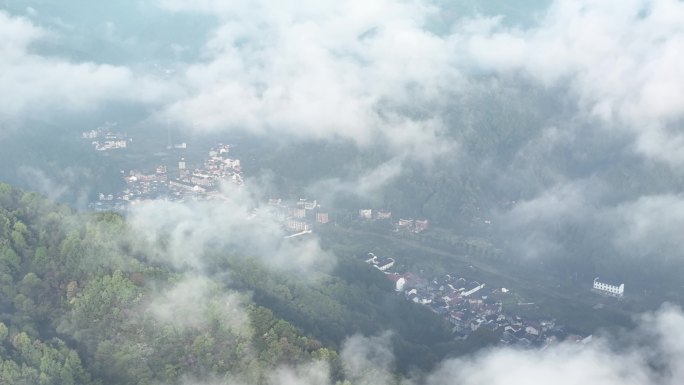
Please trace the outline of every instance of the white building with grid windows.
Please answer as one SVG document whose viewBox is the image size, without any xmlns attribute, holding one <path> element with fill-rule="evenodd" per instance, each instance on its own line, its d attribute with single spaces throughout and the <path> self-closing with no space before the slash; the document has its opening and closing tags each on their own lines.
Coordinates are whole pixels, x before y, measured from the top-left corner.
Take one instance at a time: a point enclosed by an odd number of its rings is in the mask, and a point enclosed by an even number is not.
<svg viewBox="0 0 684 385">
<path fill-rule="evenodd" d="M 617 297 L 623 297 L 624 293 L 624 283 L 621 283 L 618 285 L 602 282 L 600 281 L 599 277 L 596 277 L 593 282 L 593 289 L 603 294 L 606 294 Z"/>
</svg>

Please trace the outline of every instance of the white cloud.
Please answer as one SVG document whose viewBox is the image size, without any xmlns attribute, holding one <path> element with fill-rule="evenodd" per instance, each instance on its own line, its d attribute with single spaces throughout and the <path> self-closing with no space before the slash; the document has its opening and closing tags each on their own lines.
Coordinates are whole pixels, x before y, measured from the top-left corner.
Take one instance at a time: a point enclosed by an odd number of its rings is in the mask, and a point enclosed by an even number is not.
<svg viewBox="0 0 684 385">
<path fill-rule="evenodd" d="M 393 158 L 369 170 L 365 170 L 359 175 L 352 178 L 345 179 L 339 178 L 330 178 L 321 180 L 308 187 L 309 193 L 324 202 L 333 202 L 336 196 L 355 196 L 373 201 L 379 201 L 382 190 L 388 184 L 401 175 L 402 167 L 402 160 L 398 158 Z"/>
<path fill-rule="evenodd" d="M 62 201 L 66 199 L 71 199 L 74 203 L 76 207 L 83 208 L 87 207 L 88 199 L 88 195 L 90 191 L 89 187 L 79 182 L 91 178 L 91 171 L 84 167 L 70 167 L 54 171 L 46 172 L 33 166 L 22 166 L 17 169 L 19 175 L 30 189 L 37 191 L 43 194 L 53 201 Z M 78 186 L 81 188 L 74 188 Z"/>
<path fill-rule="evenodd" d="M 575 242 L 595 242 L 581 245 L 585 252 L 599 253 L 609 251 L 605 258 L 612 258 L 612 254 L 617 255 L 623 262 L 648 261 L 664 268 L 675 269 L 684 259 L 684 252 L 681 247 L 681 229 L 684 225 L 684 196 L 668 193 L 636 196 L 613 203 L 615 191 L 602 180 L 595 178 L 561 182 L 530 199 L 519 202 L 511 209 L 498 216 L 495 221 L 503 232 L 502 237 L 516 254 L 523 257 L 555 257 L 563 254 L 567 258 L 579 258 L 580 256 L 567 254 L 567 248 L 576 247 Z M 580 239 L 568 234 L 571 228 L 584 234 Z"/>
<path fill-rule="evenodd" d="M 394 359 L 390 343 L 391 333 L 387 332 L 379 336 L 369 337 L 365 337 L 357 335 L 348 338 L 343 345 L 340 355 L 346 377 L 357 384 L 371 385 L 374 384 L 386 384 L 391 383 L 392 377 L 392 366 Z"/>
<path fill-rule="evenodd" d="M 325 362 L 319 361 L 293 368 L 289 367 L 282 367 L 273 372 L 269 377 L 269 384 L 274 385 L 325 385 L 331 383 L 329 370 L 329 366 Z"/>
<path fill-rule="evenodd" d="M 486 19 L 466 24 L 453 35 L 474 67 L 502 73 L 522 71 L 528 76 L 547 85 L 567 84 L 578 101 L 578 105 L 588 114 L 597 117 L 610 127 L 625 127 L 633 131 L 637 138 L 635 148 L 647 156 L 680 165 L 684 160 L 681 155 L 684 141 L 681 133 L 670 130 L 673 124 L 680 124 L 684 113 L 684 32 L 684 3 L 674 0 L 582 1 L 556 0 L 549 8 L 538 24 L 527 29 L 504 27 L 499 18 Z"/>
<path fill-rule="evenodd" d="M 531 258 L 546 257 L 556 255 L 562 250 L 563 246 L 559 240 L 557 230 L 560 225 L 571 223 L 593 223 L 596 218 L 596 211 L 600 210 L 596 199 L 601 189 L 594 179 L 585 181 L 561 182 L 544 191 L 536 197 L 519 202 L 510 210 L 499 216 L 495 221 L 503 232 L 502 238 L 508 242 L 511 249 L 519 256 L 525 258 Z M 593 225 L 598 227 L 597 222 Z"/>
<path fill-rule="evenodd" d="M 582 215 L 581 212 L 588 204 L 585 195 L 585 190 L 577 183 L 565 183 L 554 186 L 552 189 L 546 191 L 541 195 L 531 200 L 525 201 L 520 203 L 511 210 L 510 215 L 518 218 L 524 223 L 528 223 L 539 220 L 550 220 L 572 216 Z"/>
<path fill-rule="evenodd" d="M 197 275 L 186 275 L 176 284 L 160 293 L 152 295 L 144 305 L 146 310 L 158 321 L 163 324 L 183 328 L 192 328 L 199 329 L 206 328 L 212 321 L 217 320 L 239 334 L 247 334 L 251 333 L 248 316 L 245 310 L 244 296 L 221 287 L 216 283 L 205 277 Z"/>
<path fill-rule="evenodd" d="M 44 116 L 53 111 L 90 109 L 109 101 L 142 102 L 146 103 L 159 101 L 169 96 L 174 88 L 172 84 L 164 84 L 154 79 L 137 76 L 129 68 L 89 62 L 73 62 L 63 58 L 43 56 L 32 50 L 32 44 L 50 37 L 50 32 L 43 29 L 20 17 L 14 17 L 0 10 L 0 83 L 3 91 L 0 95 L 0 118 L 16 120 L 30 116 Z"/>
<path fill-rule="evenodd" d="M 420 2 L 385 1 L 371 3 L 358 1 L 344 2 L 255 2 L 247 6 L 234 3 L 207 1 L 202 2 L 162 1 L 162 5 L 174 10 L 194 10 L 214 13 L 223 22 L 206 44 L 204 60 L 189 67 L 185 72 L 185 81 L 189 89 L 189 96 L 170 105 L 165 114 L 200 130 L 240 129 L 302 139 L 349 139 L 362 146 L 381 143 L 422 160 L 449 150 L 439 118 L 430 113 L 448 91 L 462 83 L 458 72 L 452 70 L 449 42 L 425 30 L 426 18 L 436 10 Z"/>
<path fill-rule="evenodd" d="M 648 385 L 652 384 L 675 385 L 684 382 L 684 340 L 677 331 L 684 327 L 684 316 L 680 308 L 666 305 L 657 311 L 640 316 L 640 326 L 631 332 L 631 338 L 619 340 L 614 337 L 596 337 L 588 344 L 563 343 L 551 345 L 544 349 L 531 349 L 525 350 L 508 347 L 494 347 L 469 357 L 446 359 L 433 371 L 422 376 L 400 380 L 392 375 L 390 368 L 393 357 L 388 344 L 388 334 L 377 337 L 353 336 L 344 343 L 340 356 L 346 377 L 352 384 L 387 385 L 393 384 L 416 385 L 447 385 L 451 384 L 468 385 L 520 385 L 524 384 L 537 385 L 553 384 L 566 385 L 596 384 L 611 385 Z M 328 366 L 321 362 L 295 367 L 283 367 L 273 372 L 269 384 L 332 384 Z M 231 384 L 236 382 L 219 381 L 215 384 Z"/>
<path fill-rule="evenodd" d="M 446 107 L 475 79 L 464 74 L 488 72 L 499 75 L 521 74 L 548 86 L 566 86 L 586 116 L 596 118 L 606 127 L 627 127 L 636 137 L 634 149 L 648 156 L 675 164 L 683 164 L 684 137 L 671 127 L 684 117 L 684 26 L 684 4 L 675 0 L 582 1 L 556 0 L 534 25 L 525 27 L 504 25 L 502 16 L 456 18 L 449 33 L 440 36 L 430 31 L 430 20 L 442 9 L 428 1 L 342 2 L 280 2 L 276 5 L 259 2 L 248 6 L 222 1 L 191 2 L 178 0 L 160 0 L 161 6 L 174 11 L 197 11 L 215 14 L 222 24 L 206 44 L 204 60 L 188 67 L 184 78 L 190 94 L 168 107 L 166 115 L 205 130 L 236 129 L 302 138 L 348 138 L 360 145 L 383 143 L 400 152 L 431 158 L 452 148 L 440 123 Z"/>
<path fill-rule="evenodd" d="M 596 338 L 588 345 L 562 343 L 543 349 L 522 350 L 508 347 L 497 347 L 484 351 L 473 357 L 444 360 L 435 371 L 426 375 L 424 379 L 404 379 L 403 384 L 445 385 L 450 384 L 471 385 L 490 384 L 494 385 L 545 384 L 575 385 L 600 383 L 606 385 L 644 385 L 657 383 L 667 385 L 679 384 L 684 378 L 684 368 L 682 364 L 684 356 L 684 341 L 674 336 L 679 328 L 684 327 L 684 316 L 679 308 L 664 306 L 660 311 L 642 316 L 640 328 L 633 332 L 636 337 L 649 339 L 649 342 L 640 346 L 630 343 L 614 344 L 614 339 Z M 346 341 L 340 355 L 349 379 L 356 384 L 398 384 L 397 380 L 391 376 L 388 366 L 391 362 L 392 354 L 387 346 L 386 337 L 364 337 L 356 336 Z M 301 371 L 303 375 L 292 375 L 298 372 L 290 370 L 281 379 L 283 384 L 310 384 L 311 371 Z M 659 360 L 655 366 L 652 360 L 656 356 Z M 327 383 L 321 376 L 318 383 Z M 314 372 L 320 374 L 321 370 Z"/>
<path fill-rule="evenodd" d="M 506 384 L 510 385 L 527 384 L 546 384 L 550 383 L 562 385 L 593 383 L 632 385 L 652 383 L 653 376 L 639 355 L 627 353 L 613 352 L 599 345 L 590 347 L 561 345 L 541 351 L 537 350 L 525 351 L 508 348 L 496 349 L 469 360 L 455 360 L 444 363 L 441 369 L 431 376 L 427 383 L 436 385 L 455 383 L 466 385 L 475 384 Z"/>
<path fill-rule="evenodd" d="M 312 269 L 327 270 L 334 265 L 335 259 L 332 254 L 320 248 L 317 238 L 289 240 L 284 238 L 286 234 L 276 216 L 267 208 L 259 207 L 260 203 L 246 188 L 235 188 L 227 187 L 224 191 L 225 199 L 219 200 L 189 202 L 149 201 L 133 206 L 129 215 L 129 221 L 135 233 L 140 237 L 150 253 L 151 257 L 179 268 L 188 268 L 206 273 L 206 252 L 214 250 L 230 253 L 236 253 L 242 256 L 259 258 L 269 265 L 292 271 L 308 271 Z"/>
<path fill-rule="evenodd" d="M 684 342 L 676 331 L 684 325 L 684 316 L 679 308 L 664 306 L 661 310 L 644 315 L 641 319 L 639 328 L 633 332 L 634 342 L 620 341 L 616 345 L 613 339 L 594 338 L 594 342 L 588 345 L 577 345 L 561 344 L 542 350 L 529 350 L 525 351 L 509 348 L 496 348 L 471 358 L 444 361 L 439 370 L 429 376 L 426 384 L 437 385 L 457 383 L 462 385 L 489 384 L 559 384 L 563 385 L 596 383 L 612 385 L 680 384 L 684 379 L 684 373 L 682 364 L 684 356 Z M 637 338 L 642 338 L 649 342 L 636 345 Z"/>
<path fill-rule="evenodd" d="M 681 230 L 684 226 L 684 197 L 679 195 L 667 194 L 661 195 L 643 196 L 634 201 L 624 203 L 615 208 L 611 216 L 616 219 L 616 224 L 619 228 L 615 241 L 617 247 L 624 255 L 652 256 L 656 254 L 671 257 L 684 258 L 684 252 L 681 248 Z"/>
<path fill-rule="evenodd" d="M 91 63 L 75 63 L 59 58 L 40 56 L 29 47 L 49 34 L 25 19 L 0 13 L 1 82 L 9 91 L 0 96 L 0 112 L 6 116 L 55 108 L 88 108 L 108 100 L 165 101 L 161 114 L 200 131 L 239 130 L 298 139 L 342 138 L 362 146 L 382 144 L 398 153 L 426 162 L 455 149 L 442 120 L 450 105 L 460 103 L 456 97 L 477 79 L 466 74 L 488 72 L 499 75 L 520 74 L 549 86 L 566 85 L 582 110 L 608 127 L 627 127 L 635 137 L 634 149 L 645 155 L 677 165 L 684 164 L 684 138 L 677 127 L 684 118 L 684 25 L 684 4 L 675 0 L 579 1 L 555 0 L 534 25 L 520 26 L 504 22 L 503 16 L 454 18 L 449 33 L 433 34 L 431 23 L 444 9 L 430 1 L 383 0 L 374 2 L 290 1 L 241 3 L 221 1 L 158 0 L 156 4 L 170 12 L 202 12 L 216 17 L 220 24 L 206 41 L 202 57 L 165 82 L 137 75 L 125 67 Z"/>
</svg>

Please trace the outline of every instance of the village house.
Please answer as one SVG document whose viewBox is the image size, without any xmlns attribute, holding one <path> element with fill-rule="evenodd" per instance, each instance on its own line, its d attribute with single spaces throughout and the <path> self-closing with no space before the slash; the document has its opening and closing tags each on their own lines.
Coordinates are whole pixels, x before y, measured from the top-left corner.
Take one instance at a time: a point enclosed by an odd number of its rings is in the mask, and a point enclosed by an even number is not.
<svg viewBox="0 0 684 385">
<path fill-rule="evenodd" d="M 403 291 L 406 284 L 406 279 L 404 276 L 397 273 L 387 273 L 386 271 L 386 277 L 391 281 L 395 283 L 395 291 L 399 292 Z"/>
<path fill-rule="evenodd" d="M 310 229 L 310 225 L 304 221 L 298 220 L 294 218 L 288 218 L 287 223 L 287 229 L 291 231 L 309 231 Z"/>
<path fill-rule="evenodd" d="M 380 258 L 376 256 L 376 255 L 372 253 L 368 253 L 369 258 L 365 262 L 375 267 L 379 270 L 384 272 L 394 266 L 395 262 L 394 258 Z"/>
<path fill-rule="evenodd" d="M 605 294 L 616 297 L 623 297 L 624 293 L 624 283 L 616 284 L 612 284 L 600 281 L 598 276 L 593 280 L 593 289 L 601 294 Z"/>
<path fill-rule="evenodd" d="M 391 219 L 392 213 L 391 211 L 382 210 L 378 210 L 376 214 L 377 219 L 381 220 L 386 219 Z"/>
<path fill-rule="evenodd" d="M 329 222 L 329 214 L 326 212 L 318 212 L 320 213 L 316 213 L 316 222 L 321 224 L 325 224 Z"/>
<path fill-rule="evenodd" d="M 360 209 L 359 211 L 359 215 L 358 215 L 360 219 L 364 219 L 368 220 L 372 219 L 372 209 Z"/>
<path fill-rule="evenodd" d="M 399 219 L 399 220 L 396 225 L 397 229 L 408 229 L 412 228 L 414 220 L 412 219 Z"/>
<path fill-rule="evenodd" d="M 414 227 L 414 232 L 419 233 L 424 231 L 428 229 L 429 225 L 429 221 L 426 219 L 422 219 L 424 220 L 415 220 Z"/>
</svg>

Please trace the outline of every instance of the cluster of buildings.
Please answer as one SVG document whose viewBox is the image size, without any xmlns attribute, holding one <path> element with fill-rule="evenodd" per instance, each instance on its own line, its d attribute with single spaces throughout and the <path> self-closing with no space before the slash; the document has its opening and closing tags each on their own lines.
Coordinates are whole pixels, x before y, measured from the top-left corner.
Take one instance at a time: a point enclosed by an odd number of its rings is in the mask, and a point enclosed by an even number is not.
<svg viewBox="0 0 684 385">
<path fill-rule="evenodd" d="M 392 211 L 383 210 L 363 209 L 358 209 L 358 218 L 364 220 L 390 220 L 392 217 Z"/>
<path fill-rule="evenodd" d="M 220 185 L 227 182 L 239 185 L 243 184 L 239 160 L 230 158 L 230 145 L 220 144 L 210 150 L 208 156 L 200 167 L 192 169 L 189 168 L 184 158 L 179 159 L 177 170 L 171 173 L 165 165 L 160 165 L 152 172 L 145 172 L 137 170 L 131 170 L 124 178 L 126 185 L 124 190 L 115 194 L 100 194 L 98 200 L 90 205 L 93 210 L 125 210 L 128 205 L 143 201 L 161 199 L 173 201 L 182 201 L 188 199 L 212 199 L 220 197 Z"/>
<path fill-rule="evenodd" d="M 171 170 L 165 165 L 161 165 L 150 171 L 131 170 L 128 174 L 123 176 L 126 186 L 123 190 L 115 194 L 100 193 L 97 201 L 90 204 L 90 208 L 97 211 L 125 211 L 129 205 L 144 201 L 153 200 L 183 201 L 188 199 L 201 200 L 222 199 L 220 188 L 223 183 L 232 183 L 240 186 L 244 184 L 240 160 L 231 157 L 230 145 L 220 143 L 215 147 L 210 149 L 206 158 L 199 167 L 191 168 L 184 158 L 179 159 L 176 167 Z M 279 198 L 269 199 L 268 207 L 282 223 L 283 227 L 295 236 L 312 232 L 314 225 L 324 225 L 330 221 L 328 212 L 322 210 L 317 201 L 303 198 L 293 202 L 286 202 Z"/>
<path fill-rule="evenodd" d="M 169 186 L 173 193 L 177 195 L 182 195 L 187 192 L 204 194 L 217 192 L 221 184 L 226 182 L 230 182 L 240 185 L 244 184 L 241 172 L 241 165 L 239 159 L 234 159 L 230 157 L 230 145 L 219 143 L 217 147 L 210 149 L 208 156 L 200 167 L 192 169 L 188 169 L 185 159 L 182 157 L 178 163 L 178 178 L 174 180 L 169 180 Z"/>
<path fill-rule="evenodd" d="M 130 140 L 125 134 L 113 131 L 117 124 L 116 122 L 107 122 L 93 130 L 82 132 L 82 139 L 91 141 L 91 144 L 96 151 L 106 151 L 116 149 L 126 149 Z"/>
<path fill-rule="evenodd" d="M 329 223 L 329 213 L 322 210 L 317 200 L 309 200 L 305 198 L 301 198 L 297 201 L 293 202 L 288 202 L 278 198 L 270 198 L 268 204 L 272 211 L 273 210 L 276 216 L 283 224 L 287 231 L 294 233 L 309 233 L 312 231 L 314 224 L 323 225 Z"/>
<path fill-rule="evenodd" d="M 429 227 L 429 221 L 426 219 L 412 219 L 400 219 L 394 224 L 395 228 L 395 231 L 408 231 L 416 233 L 420 233 L 426 231 Z"/>
<path fill-rule="evenodd" d="M 396 231 L 408 231 L 417 233 L 421 233 L 429 228 L 429 221 L 426 219 L 415 219 L 410 218 L 406 219 L 401 218 L 396 222 L 392 222 Z M 392 212 L 385 210 L 374 210 L 369 208 L 367 209 L 358 209 L 358 218 L 365 221 L 376 220 L 392 220 Z"/>
<path fill-rule="evenodd" d="M 443 317 L 451 324 L 455 339 L 465 339 L 479 329 L 484 329 L 498 337 L 501 343 L 523 347 L 541 347 L 556 341 L 588 342 L 590 338 L 581 335 L 570 333 L 563 327 L 550 318 L 528 318 L 506 312 L 501 301 L 504 296 L 511 295 L 506 288 L 490 288 L 484 283 L 449 274 L 429 280 L 412 273 L 400 274 L 392 271 L 396 261 L 392 258 L 385 258 L 369 253 L 365 262 L 383 272 L 386 278 L 394 282 L 396 291 L 409 301 L 428 307 L 435 313 Z"/>
</svg>

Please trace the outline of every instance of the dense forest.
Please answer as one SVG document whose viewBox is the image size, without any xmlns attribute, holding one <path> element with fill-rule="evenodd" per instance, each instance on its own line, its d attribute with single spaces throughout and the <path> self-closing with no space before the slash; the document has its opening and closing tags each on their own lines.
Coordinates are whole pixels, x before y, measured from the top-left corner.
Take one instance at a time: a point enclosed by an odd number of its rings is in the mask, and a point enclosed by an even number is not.
<svg viewBox="0 0 684 385">
<path fill-rule="evenodd" d="M 2 297 L 0 320 L 1 356 L 0 384 L 124 384 L 175 383 L 186 377 L 202 378 L 211 375 L 240 374 L 249 382 L 258 383 L 269 369 L 281 364 L 303 363 L 316 359 L 335 361 L 336 354 L 289 323 L 277 317 L 269 309 L 249 303 L 244 304 L 243 321 L 239 312 L 231 312 L 225 297 L 227 288 L 209 280 L 191 308 L 175 308 L 177 299 L 159 296 L 167 289 L 184 283 L 182 273 L 145 264 L 143 255 L 133 256 L 125 251 L 132 245 L 123 244 L 127 226 L 120 216 L 113 214 L 76 214 L 66 207 L 52 204 L 37 194 L 20 192 L 3 183 L 0 187 L 0 230 Z M 159 307 L 178 314 L 159 316 Z M 183 322 L 182 317 L 193 318 Z"/>
<path fill-rule="evenodd" d="M 389 329 L 392 348 L 396 353 L 396 366 L 403 372 L 432 368 L 444 356 L 469 352 L 492 341 L 480 333 L 466 341 L 450 342 L 450 327 L 428 310 L 394 295 L 391 284 L 378 272 L 352 256 L 341 258 L 332 272 L 310 272 L 308 278 L 266 266 L 263 261 L 216 250 L 208 251 L 208 275 L 174 269 L 162 262 L 150 262 L 147 257 L 149 246 L 131 230 L 124 217 L 111 213 L 78 213 L 63 205 L 56 204 L 35 193 L 20 191 L 4 183 L 0 187 L 0 384 L 175 384 L 191 379 L 230 379 L 247 383 L 267 383 L 274 369 L 313 363 L 325 363 L 334 381 L 354 380 L 338 356 L 346 340 L 354 334 L 378 335 Z"/>
</svg>

